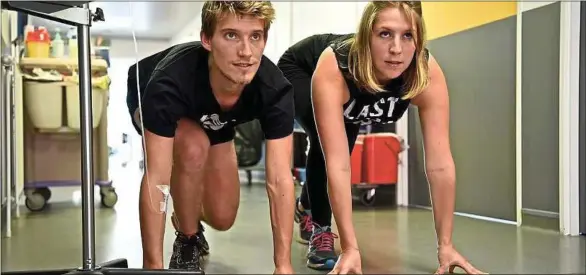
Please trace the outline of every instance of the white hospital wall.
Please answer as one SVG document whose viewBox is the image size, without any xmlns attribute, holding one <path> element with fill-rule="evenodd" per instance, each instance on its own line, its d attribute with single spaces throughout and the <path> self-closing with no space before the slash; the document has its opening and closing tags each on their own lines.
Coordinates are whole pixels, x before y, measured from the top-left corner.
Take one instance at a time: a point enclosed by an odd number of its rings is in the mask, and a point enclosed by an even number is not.
<svg viewBox="0 0 586 275">
<path fill-rule="evenodd" d="M 354 32 L 363 8 L 367 2 L 272 2 L 276 12 L 276 18 L 270 30 L 267 45 L 265 51 L 265 55 L 275 62 L 286 49 L 296 42 L 314 34 L 327 33 L 347 33 Z M 199 40 L 199 33 L 201 26 L 201 18 L 199 13 L 189 24 L 175 36 L 171 39 L 170 43 L 175 44 L 190 41 Z"/>
</svg>

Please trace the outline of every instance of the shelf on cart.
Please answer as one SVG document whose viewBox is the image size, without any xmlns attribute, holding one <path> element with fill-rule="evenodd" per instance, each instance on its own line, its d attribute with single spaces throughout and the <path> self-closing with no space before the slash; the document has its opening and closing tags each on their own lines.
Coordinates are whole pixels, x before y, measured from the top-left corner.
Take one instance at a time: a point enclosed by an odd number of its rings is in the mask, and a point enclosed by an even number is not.
<svg viewBox="0 0 586 275">
<path fill-rule="evenodd" d="M 59 86 L 70 87 L 68 86 L 74 87 L 78 87 L 79 85 L 80 84 L 70 81 L 54 81 L 38 82 L 34 80 L 28 80 L 28 79 L 24 81 L 28 81 L 40 83 L 44 85 Z"/>
<path fill-rule="evenodd" d="M 77 59 L 65 58 L 34 58 L 24 57 L 19 61 L 21 69 L 35 69 L 33 68 L 50 69 L 65 70 L 78 69 L 78 63 Z M 106 72 L 108 68 L 107 62 L 103 59 L 93 58 L 90 63 L 92 72 Z"/>
<path fill-rule="evenodd" d="M 64 126 L 56 129 L 44 129 L 36 128 L 36 130 L 38 133 L 49 134 L 79 134 L 80 132 L 80 130 Z"/>
</svg>

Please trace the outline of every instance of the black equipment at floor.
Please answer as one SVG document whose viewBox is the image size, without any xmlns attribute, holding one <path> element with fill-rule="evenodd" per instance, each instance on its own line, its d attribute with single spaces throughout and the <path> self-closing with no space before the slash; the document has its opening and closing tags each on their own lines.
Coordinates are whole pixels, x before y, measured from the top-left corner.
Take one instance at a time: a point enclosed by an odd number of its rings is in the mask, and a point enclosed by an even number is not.
<svg viewBox="0 0 586 275">
<path fill-rule="evenodd" d="M 264 135 L 259 121 L 255 119 L 255 120 L 235 126 L 235 130 L 236 134 L 234 140 L 235 148 L 237 157 L 238 167 L 246 172 L 248 185 L 252 185 L 252 171 L 261 167 L 257 167 L 262 159 L 263 149 Z"/>
<path fill-rule="evenodd" d="M 254 166 L 262 159 L 262 147 L 264 138 L 261 126 L 257 119 L 249 122 L 235 126 L 235 132 L 236 132 L 234 141 L 237 155 L 238 167 L 243 168 Z"/>
<path fill-rule="evenodd" d="M 82 199 L 82 267 L 75 269 L 2 272 L 1 274 L 10 275 L 37 275 L 60 274 L 96 275 L 119 274 L 133 275 L 156 274 L 205 274 L 198 271 L 156 270 L 129 269 L 127 259 L 119 259 L 97 265 L 95 261 L 95 233 L 93 153 L 92 146 L 93 142 L 92 129 L 92 115 L 90 45 L 90 30 L 91 22 L 104 21 L 104 15 L 102 10 L 98 8 L 94 14 L 89 8 L 89 1 L 1 1 L 1 8 L 12 10 L 77 27 L 78 41 L 78 57 L 80 100 L 81 144 L 82 148 L 81 169 L 82 175 L 81 179 Z"/>
</svg>

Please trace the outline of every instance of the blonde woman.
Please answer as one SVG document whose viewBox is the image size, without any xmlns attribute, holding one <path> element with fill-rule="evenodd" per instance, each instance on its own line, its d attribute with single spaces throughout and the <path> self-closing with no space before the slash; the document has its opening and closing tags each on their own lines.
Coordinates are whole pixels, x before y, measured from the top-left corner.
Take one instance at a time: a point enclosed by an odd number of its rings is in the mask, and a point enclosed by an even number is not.
<svg viewBox="0 0 586 275">
<path fill-rule="evenodd" d="M 402 117 L 410 103 L 418 107 L 424 139 L 426 171 L 430 186 L 437 239 L 439 267 L 435 273 L 446 273 L 456 267 L 460 267 L 470 274 L 481 273 L 456 251 L 452 243 L 452 234 L 455 193 L 455 168 L 449 145 L 449 102 L 446 81 L 438 62 L 427 52 L 424 25 L 418 8 L 411 2 L 377 1 L 368 3 L 365 8 L 356 34 L 340 35 L 329 34 L 315 35 L 299 42 L 288 50 L 281 58 L 278 65 L 294 87 L 297 120 L 304 128 L 310 138 L 310 147 L 307 163 L 307 181 L 296 208 L 296 221 L 300 223 L 301 241 L 309 243 L 307 266 L 317 269 L 333 269 L 333 274 L 361 273 L 361 260 L 352 220 L 352 203 L 350 179 L 350 156 L 360 125 L 375 123 L 393 123 Z M 334 235 L 330 229 L 332 211 L 340 234 L 342 253 L 338 258 L 334 251 Z"/>
</svg>

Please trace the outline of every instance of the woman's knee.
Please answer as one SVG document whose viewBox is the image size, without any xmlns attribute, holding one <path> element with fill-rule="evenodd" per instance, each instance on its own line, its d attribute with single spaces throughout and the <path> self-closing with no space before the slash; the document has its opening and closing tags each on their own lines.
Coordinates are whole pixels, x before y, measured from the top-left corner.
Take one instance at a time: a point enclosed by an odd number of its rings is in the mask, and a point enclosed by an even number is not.
<svg viewBox="0 0 586 275">
<path fill-rule="evenodd" d="M 174 160 L 175 158 L 174 166 L 183 170 L 184 169 L 188 171 L 199 170 L 204 169 L 206 162 L 210 145 L 208 137 L 201 127 L 191 120 L 183 119 L 179 121 L 175 136 L 174 147 Z"/>
</svg>

